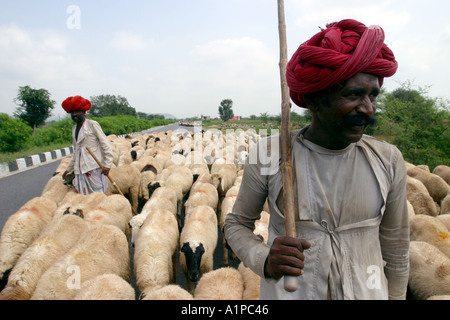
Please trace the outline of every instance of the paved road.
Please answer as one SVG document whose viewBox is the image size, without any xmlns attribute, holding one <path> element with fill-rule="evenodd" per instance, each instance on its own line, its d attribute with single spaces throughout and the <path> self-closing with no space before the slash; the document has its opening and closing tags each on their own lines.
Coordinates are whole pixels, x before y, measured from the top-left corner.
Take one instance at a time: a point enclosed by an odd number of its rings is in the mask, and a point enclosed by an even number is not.
<svg viewBox="0 0 450 320">
<path fill-rule="evenodd" d="M 40 195 L 46 183 L 52 176 L 61 160 L 57 160 L 53 162 L 45 164 L 0 178 L 0 230 L 2 229 L 9 216 L 17 211 L 24 204 L 31 199 Z M 220 232 L 216 251 L 214 257 L 214 269 L 222 267 L 222 238 Z M 172 125 L 150 129 L 149 132 L 175 130 L 178 129 L 193 130 L 193 127 L 180 127 L 177 123 Z M 177 283 L 187 289 L 185 278 L 178 264 L 177 275 Z M 233 261 L 229 260 L 232 266 L 237 267 L 239 260 Z M 134 250 L 131 251 L 132 256 Z"/>
</svg>

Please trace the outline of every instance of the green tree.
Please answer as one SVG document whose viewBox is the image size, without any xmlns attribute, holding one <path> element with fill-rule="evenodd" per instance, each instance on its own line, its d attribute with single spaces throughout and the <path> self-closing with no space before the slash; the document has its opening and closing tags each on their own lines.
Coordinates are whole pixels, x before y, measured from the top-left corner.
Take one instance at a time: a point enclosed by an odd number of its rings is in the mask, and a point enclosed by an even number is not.
<svg viewBox="0 0 450 320">
<path fill-rule="evenodd" d="M 19 151 L 24 148 L 27 144 L 31 136 L 32 132 L 31 127 L 26 124 L 23 120 L 13 118 L 6 114 L 2 113 L 0 115 L 0 152 L 14 152 Z"/>
<path fill-rule="evenodd" d="M 14 113 L 14 116 L 18 117 L 24 121 L 33 128 L 33 136 L 37 127 L 45 123 L 45 121 L 51 114 L 51 110 L 53 110 L 56 102 L 50 99 L 50 94 L 47 90 L 43 89 L 32 89 L 29 85 L 21 87 L 20 86 L 17 96 L 13 101 L 19 106 Z"/>
<path fill-rule="evenodd" d="M 126 115 L 137 116 L 136 108 L 132 108 L 125 97 L 112 95 L 99 95 L 90 97 L 91 103 L 92 104 L 91 108 L 88 112 L 89 115 L 97 117 L 104 117 L 120 115 Z"/>
<path fill-rule="evenodd" d="M 233 105 L 233 101 L 229 99 L 225 99 L 221 101 L 218 111 L 219 109 L 219 114 L 222 121 L 227 121 L 234 117 L 234 114 L 232 109 Z"/>
<path fill-rule="evenodd" d="M 450 151 L 450 137 L 449 122 L 450 118 L 449 105 L 448 101 L 444 101 L 434 98 L 430 98 L 426 96 L 426 90 L 419 88 L 418 90 L 412 89 L 410 83 L 404 83 L 401 88 L 395 90 L 391 93 L 383 94 L 380 98 L 377 106 L 378 110 L 377 115 L 378 123 L 374 130 L 374 135 L 381 135 L 387 140 L 394 144 L 401 150 L 406 161 L 416 164 L 426 164 L 432 168 L 440 164 L 444 164 L 449 165 Z"/>
</svg>

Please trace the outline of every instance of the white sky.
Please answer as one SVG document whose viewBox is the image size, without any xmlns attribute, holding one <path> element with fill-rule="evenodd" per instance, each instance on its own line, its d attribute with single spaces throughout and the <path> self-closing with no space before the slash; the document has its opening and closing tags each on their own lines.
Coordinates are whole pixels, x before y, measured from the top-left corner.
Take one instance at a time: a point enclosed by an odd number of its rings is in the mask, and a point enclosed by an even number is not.
<svg viewBox="0 0 450 320">
<path fill-rule="evenodd" d="M 258 115 L 262 113 L 279 114 L 281 109 L 277 4 L 276 0 L 70 0 L 0 0 L 0 112 L 12 115 L 18 106 L 13 101 L 20 85 L 47 89 L 57 103 L 52 115 L 65 116 L 60 104 L 67 96 L 80 95 L 87 97 L 103 94 L 123 95 L 138 112 L 153 113 L 170 113 L 180 118 L 204 115 L 218 117 L 218 106 L 223 99 L 232 99 L 234 113 L 241 116 Z M 340 0 L 285 0 L 289 59 L 301 43 L 308 39 L 328 23 L 346 18 L 353 18 L 368 25 L 377 24 L 385 30 L 387 44 L 393 51 L 399 63 L 398 73 L 385 81 L 385 86 L 390 92 L 409 79 L 417 86 L 431 86 L 428 96 L 449 99 L 450 67 L 450 2 L 442 0 L 421 1 L 417 0 Z M 80 19 L 75 21 L 71 9 L 73 5 L 79 7 Z M 72 26 L 80 25 L 78 30 L 67 26 Z"/>
</svg>

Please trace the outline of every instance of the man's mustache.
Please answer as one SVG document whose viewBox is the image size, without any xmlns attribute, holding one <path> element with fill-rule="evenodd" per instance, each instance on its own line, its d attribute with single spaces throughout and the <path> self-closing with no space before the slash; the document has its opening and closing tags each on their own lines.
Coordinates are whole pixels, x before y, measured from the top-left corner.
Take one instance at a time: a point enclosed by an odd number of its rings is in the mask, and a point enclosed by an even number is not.
<svg viewBox="0 0 450 320">
<path fill-rule="evenodd" d="M 360 114 L 355 114 L 357 115 L 348 115 L 342 120 L 342 124 L 346 126 L 359 126 L 366 125 L 364 126 L 370 125 L 374 125 L 376 122 L 376 118 L 372 116 Z"/>
</svg>

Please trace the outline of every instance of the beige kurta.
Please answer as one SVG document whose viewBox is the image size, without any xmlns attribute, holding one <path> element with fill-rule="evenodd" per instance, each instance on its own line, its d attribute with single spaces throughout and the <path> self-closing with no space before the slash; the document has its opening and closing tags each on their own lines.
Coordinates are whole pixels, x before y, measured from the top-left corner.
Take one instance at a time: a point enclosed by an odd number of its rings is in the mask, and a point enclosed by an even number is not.
<svg viewBox="0 0 450 320">
<path fill-rule="evenodd" d="M 260 299 L 405 299 L 409 268 L 408 254 L 409 246 L 409 227 L 406 202 L 406 171 L 401 153 L 393 146 L 368 136 L 342 150 L 327 150 L 304 139 L 302 134 L 297 132 L 292 135 L 292 154 L 295 171 L 298 208 L 296 215 L 296 225 L 297 237 L 306 239 L 312 244 L 311 248 L 305 251 L 305 273 L 298 278 L 299 288 L 295 293 L 285 292 L 283 282 L 264 278 L 264 264 L 269 252 L 270 245 L 276 237 L 284 234 L 283 212 L 279 199 L 282 189 L 282 180 L 279 168 L 278 136 L 262 140 L 258 146 L 251 151 L 245 169 L 240 191 L 232 213 L 228 215 L 224 229 L 227 241 L 239 258 L 261 277 Z M 252 233 L 254 222 L 258 218 L 266 198 L 268 198 L 270 213 L 269 240 L 267 245 Z M 267 148 L 271 149 L 271 155 L 266 154 Z"/>
</svg>

